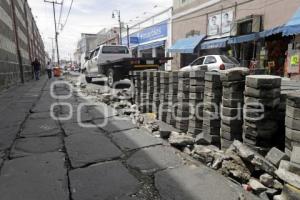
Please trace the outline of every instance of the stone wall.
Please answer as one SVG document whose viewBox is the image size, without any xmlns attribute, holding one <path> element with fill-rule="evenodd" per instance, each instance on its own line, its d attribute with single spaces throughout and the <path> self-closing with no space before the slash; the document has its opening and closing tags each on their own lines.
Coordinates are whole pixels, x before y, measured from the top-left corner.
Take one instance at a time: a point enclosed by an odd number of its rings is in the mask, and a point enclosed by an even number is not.
<svg viewBox="0 0 300 200">
<path fill-rule="evenodd" d="M 34 58 L 38 58 L 43 65 L 45 62 L 45 58 L 44 45 L 30 8 L 26 0 L 1 0 L 0 3 L 0 74 L 0 90 L 13 84 L 21 82 L 22 80 L 26 81 L 32 79 L 33 77 L 31 62 Z"/>
</svg>

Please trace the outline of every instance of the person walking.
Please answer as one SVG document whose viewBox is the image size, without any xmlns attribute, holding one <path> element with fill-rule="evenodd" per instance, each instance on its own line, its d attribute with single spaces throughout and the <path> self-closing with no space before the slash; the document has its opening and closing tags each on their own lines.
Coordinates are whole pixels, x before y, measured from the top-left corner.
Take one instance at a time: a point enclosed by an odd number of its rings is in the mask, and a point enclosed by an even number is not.
<svg viewBox="0 0 300 200">
<path fill-rule="evenodd" d="M 52 65 L 49 61 L 47 64 L 47 70 L 48 78 L 51 79 L 52 77 Z"/>
<path fill-rule="evenodd" d="M 41 67 L 41 65 L 37 58 L 35 58 L 35 59 L 32 63 L 32 65 L 34 69 L 35 79 L 38 80 L 39 80 L 40 73 Z"/>
</svg>

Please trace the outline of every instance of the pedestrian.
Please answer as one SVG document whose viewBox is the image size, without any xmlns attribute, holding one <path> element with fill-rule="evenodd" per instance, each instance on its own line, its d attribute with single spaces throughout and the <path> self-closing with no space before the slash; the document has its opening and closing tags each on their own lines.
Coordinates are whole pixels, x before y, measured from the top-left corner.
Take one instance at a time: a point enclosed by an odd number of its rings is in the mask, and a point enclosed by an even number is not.
<svg viewBox="0 0 300 200">
<path fill-rule="evenodd" d="M 36 59 L 32 62 L 33 70 L 34 68 L 35 79 L 38 80 L 39 80 L 40 73 L 41 65 L 37 58 L 34 58 Z"/>
<path fill-rule="evenodd" d="M 49 61 L 47 64 L 47 70 L 48 78 L 51 79 L 52 77 L 52 65 Z"/>
</svg>

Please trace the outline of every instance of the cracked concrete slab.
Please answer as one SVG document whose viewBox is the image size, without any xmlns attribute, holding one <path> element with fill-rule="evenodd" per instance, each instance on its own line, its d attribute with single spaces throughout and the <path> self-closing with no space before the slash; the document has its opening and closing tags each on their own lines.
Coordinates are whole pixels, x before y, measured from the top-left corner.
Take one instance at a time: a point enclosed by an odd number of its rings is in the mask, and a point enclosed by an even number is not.
<svg viewBox="0 0 300 200">
<path fill-rule="evenodd" d="M 98 127 L 109 133 L 114 133 L 126 130 L 128 130 L 133 129 L 138 127 L 134 124 L 133 124 L 131 120 L 126 118 L 115 118 L 107 120 L 107 123 L 103 123 L 100 125 Z M 101 123 L 97 123 L 97 120 L 96 119 L 95 123 L 99 124 Z"/>
<path fill-rule="evenodd" d="M 15 139 L 18 133 L 18 127 L 10 127 L 8 128 L 0 129 L 0 151 L 2 151 L 8 149 L 13 143 L 13 142 Z"/>
<path fill-rule="evenodd" d="M 72 135 L 66 138 L 65 139 L 65 143 L 66 147 L 71 163 L 72 167 L 76 168 L 85 166 L 86 165 L 98 162 L 106 161 L 115 159 L 121 157 L 122 153 L 109 139 L 102 135 L 97 133 L 88 133 L 84 134 L 78 134 Z"/>
<path fill-rule="evenodd" d="M 138 149 L 139 149 L 152 146 L 157 145 L 163 144 L 163 141 L 160 139 L 152 136 L 146 132 L 139 129 L 130 129 L 132 130 L 122 131 L 112 135 L 112 139 L 122 150 L 127 151 Z"/>
<path fill-rule="evenodd" d="M 143 149 L 140 150 L 135 153 L 127 160 L 127 164 L 131 167 L 139 170 L 144 173 L 151 173 L 160 170 L 164 170 L 162 169 L 177 167 L 183 165 L 183 160 L 176 154 L 177 152 L 174 148 L 167 146 L 154 146 L 156 147 L 151 147 Z"/>
<path fill-rule="evenodd" d="M 36 138 L 27 138 L 17 139 L 14 144 L 11 152 L 10 157 L 14 158 L 19 157 L 27 156 L 35 154 L 39 154 L 53 152 L 57 152 L 62 150 L 63 144 L 61 138 L 57 137 L 38 137 Z"/>
<path fill-rule="evenodd" d="M 68 136 L 76 134 L 94 133 L 103 134 L 105 133 L 98 128 L 96 127 L 83 127 L 79 125 L 81 124 L 75 123 L 64 123 L 63 122 L 62 127 L 66 135 Z M 88 124 L 91 125 L 93 124 Z"/>
<path fill-rule="evenodd" d="M 124 197 L 129 196 L 137 192 L 139 188 L 139 183 L 137 179 L 131 175 L 127 169 L 119 162 L 111 162 L 94 165 L 87 168 L 77 169 L 69 172 L 70 180 L 70 186 L 73 200 L 81 200 L 86 199 L 90 200 L 109 199 L 131 199 Z"/>
<path fill-rule="evenodd" d="M 243 193 L 246 199 L 258 200 L 261 199 L 249 193 L 244 192 L 244 190 L 240 187 L 214 171 L 203 166 L 197 167 L 192 167 L 184 166 L 178 168 L 165 170 L 155 174 L 155 185 L 159 192 L 161 196 L 164 200 L 184 199 L 193 200 L 234 200 L 239 199 Z"/>
<path fill-rule="evenodd" d="M 62 132 L 57 123 L 57 122 L 51 119 L 52 120 L 44 119 L 40 119 L 36 120 L 29 120 L 25 122 L 24 127 L 20 134 L 21 137 L 40 137 L 51 136 L 55 136 L 61 133 Z"/>
<path fill-rule="evenodd" d="M 65 159 L 64 154 L 60 153 L 47 153 L 47 154 L 25 157 L 12 160 L 5 162 L 1 172 L 0 181 L 0 189 L 1 199 L 10 200 L 51 200 L 55 199 L 64 200 L 69 200 L 67 178 L 67 170 L 64 165 Z"/>
</svg>

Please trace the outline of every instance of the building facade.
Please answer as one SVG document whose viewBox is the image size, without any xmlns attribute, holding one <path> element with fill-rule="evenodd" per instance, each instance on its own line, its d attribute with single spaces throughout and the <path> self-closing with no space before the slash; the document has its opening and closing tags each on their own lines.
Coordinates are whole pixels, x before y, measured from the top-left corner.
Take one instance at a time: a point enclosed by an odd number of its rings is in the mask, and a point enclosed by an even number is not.
<svg viewBox="0 0 300 200">
<path fill-rule="evenodd" d="M 273 61 L 277 68 L 283 68 L 285 54 L 288 48 L 291 38 L 280 35 L 280 31 L 276 32 L 276 28 L 284 26 L 294 14 L 300 6 L 300 0 L 283 0 L 279 1 L 273 0 L 175 0 L 173 1 L 174 7 L 172 21 L 172 40 L 173 44 L 180 40 L 191 37 L 204 36 L 202 40 L 196 45 L 193 52 L 186 53 L 179 50 L 171 51 L 174 58 L 171 68 L 175 70 L 186 65 L 199 56 L 209 54 L 227 54 L 235 57 L 240 60 L 241 66 L 250 67 L 254 62 L 255 66 L 265 67 Z M 273 30 L 270 34 L 264 35 L 264 31 L 268 31 Z M 279 62 L 277 57 L 282 58 Z"/>
<path fill-rule="evenodd" d="M 33 78 L 33 71 L 31 63 L 36 57 L 41 62 L 43 67 L 45 66 L 45 55 L 44 44 L 29 6 L 26 0 L 1 0 L 0 3 L 0 74 L 0 89 L 2 88 L 18 82 L 22 82 Z"/>
<path fill-rule="evenodd" d="M 82 66 L 85 62 L 85 57 L 89 55 L 89 52 L 97 47 L 97 34 L 82 33 L 81 35 L 81 39 L 79 40 L 77 44 L 77 48 L 74 54 L 76 63 L 80 66 Z"/>
<path fill-rule="evenodd" d="M 131 26 L 129 26 L 129 30 L 122 33 L 122 44 L 130 47 L 132 51 L 134 56 L 139 57 L 169 57 L 168 49 L 171 45 L 172 31 L 172 25 L 171 20 L 172 12 L 172 8 L 169 8 L 162 11 Z M 165 65 L 165 70 L 171 70 L 171 61 Z"/>
</svg>

